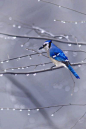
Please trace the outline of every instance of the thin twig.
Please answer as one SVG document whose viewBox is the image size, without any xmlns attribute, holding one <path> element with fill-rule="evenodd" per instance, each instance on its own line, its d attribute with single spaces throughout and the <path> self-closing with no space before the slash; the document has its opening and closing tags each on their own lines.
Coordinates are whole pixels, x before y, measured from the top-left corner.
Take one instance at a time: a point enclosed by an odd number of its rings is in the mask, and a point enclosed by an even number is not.
<svg viewBox="0 0 86 129">
<path fill-rule="evenodd" d="M 54 105 L 41 107 L 29 108 L 16 108 L 14 109 L 17 110 L 21 110 L 19 109 L 25 110 L 29 110 L 27 109 L 32 110 L 33 110 L 40 109 L 38 110 L 43 109 L 50 108 L 57 107 L 55 108 L 59 107 L 63 107 L 74 106 L 78 106 L 83 107 L 81 106 L 86 106 L 86 104 L 73 104 L 69 103 L 71 104 L 66 104 Z M 6 109 L 7 110 L 6 106 L 5 108 L 4 106 L 3 109 Z M 9 107 L 9 109 L 12 109 L 11 110 L 15 108 L 12 108 Z M 0 107 L 1 110 L 2 108 L 3 107 Z"/>
<path fill-rule="evenodd" d="M 26 50 L 30 50 L 42 55 L 43 56 L 47 57 L 48 59 L 49 57 L 45 55 L 42 54 L 47 52 L 44 52 L 40 53 L 33 49 L 30 49 L 26 48 Z"/>
<path fill-rule="evenodd" d="M 16 59 L 20 59 L 25 57 L 29 57 L 27 56 L 31 57 L 32 56 L 41 54 L 41 53 L 38 53 L 37 51 L 37 53 L 25 55 L 12 58 L 7 59 L 9 60 L 4 60 L 0 61 L 1 62 L 8 62 Z M 45 53 L 47 52 L 42 52 L 42 55 L 44 53 Z"/>
<path fill-rule="evenodd" d="M 82 20 L 84 21 L 68 21 L 64 20 L 54 19 L 54 21 L 60 21 L 62 23 L 72 23 L 76 24 L 80 23 L 83 24 L 81 23 L 86 23 L 86 21 Z"/>
<path fill-rule="evenodd" d="M 51 64 L 53 62 L 50 62 L 46 63 L 40 64 L 42 63 L 39 64 L 31 65 L 19 67 L 12 68 L 14 67 L 10 68 L 8 68 L 0 71 L 6 71 L 12 69 L 10 70 L 14 69 L 12 70 L 17 69 L 22 69 L 31 67 L 35 67 L 36 68 L 38 66 L 42 66 L 47 64 Z"/>
<path fill-rule="evenodd" d="M 86 112 L 76 121 L 76 123 L 69 129 L 73 129 L 80 120 L 85 116 Z"/>
<path fill-rule="evenodd" d="M 80 14 L 86 15 L 85 13 L 72 9 L 64 6 L 53 3 L 48 1 L 42 0 L 40 0 L 40 1 L 54 5 L 60 7 L 73 11 Z"/>
<path fill-rule="evenodd" d="M 18 36 L 20 35 L 10 34 L 4 33 L 0 33 L 0 34 L 12 37 L 21 38 L 26 38 L 33 39 L 46 40 L 52 40 L 60 43 L 69 44 L 78 45 L 76 44 L 81 45 L 86 45 L 86 43 L 84 42 L 78 42 L 78 43 L 70 41 L 70 42 L 60 40 L 53 38 L 45 37 L 41 37 L 37 36 L 39 37 L 35 36 L 22 36 L 24 35 L 20 36 L 22 35 Z"/>
<path fill-rule="evenodd" d="M 54 112 L 52 114 L 58 113 L 57 112 L 61 109 L 62 109 L 63 106 L 62 106 Z"/>
<path fill-rule="evenodd" d="M 18 75 L 17 74 L 19 75 L 23 75 L 32 74 L 45 72 L 54 70 L 59 69 L 64 67 L 62 66 L 60 67 L 56 67 L 52 69 L 50 68 L 45 69 L 41 70 L 32 71 L 28 72 L 0 72 L 1 76 L 3 74 L 9 74 L 16 75 L 14 74 Z M 77 63 L 71 63 L 72 66 L 74 66 L 86 64 L 86 62 L 81 62 Z"/>
<path fill-rule="evenodd" d="M 4 60 L 0 61 L 1 62 L 8 62 L 12 60 L 19 59 L 30 56 L 38 55 L 43 54 L 46 54 L 46 52 L 39 53 L 37 52 L 33 54 L 31 54 L 25 55 L 12 58 L 7 59 L 9 60 Z M 84 51 L 78 50 L 64 50 L 62 51 L 75 52 L 82 52 L 86 53 L 86 51 L 82 50 Z M 27 47 L 26 50 L 29 50 Z M 36 51 L 34 50 L 32 49 L 32 51 Z M 86 58 L 83 60 L 84 61 Z M 42 55 L 44 56 L 46 55 Z M 31 49 L 30 48 L 30 50 L 31 50 Z"/>
</svg>

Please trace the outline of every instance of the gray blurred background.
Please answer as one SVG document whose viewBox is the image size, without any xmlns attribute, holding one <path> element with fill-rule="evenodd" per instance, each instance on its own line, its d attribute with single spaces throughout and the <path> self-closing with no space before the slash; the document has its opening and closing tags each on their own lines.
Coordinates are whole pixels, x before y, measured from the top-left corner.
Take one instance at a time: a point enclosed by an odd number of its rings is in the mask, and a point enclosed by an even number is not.
<svg viewBox="0 0 86 129">
<path fill-rule="evenodd" d="M 76 71 L 80 77 L 80 80 L 77 80 L 74 76 L 75 86 L 73 93 L 73 87 L 74 83 L 72 79 L 68 70 L 64 68 L 50 71 L 36 74 L 27 75 L 5 75 L 0 74 L 0 109 L 1 107 L 0 114 L 0 129 L 72 129 L 72 127 L 75 129 L 86 129 L 86 116 L 85 114 L 86 110 L 86 106 L 64 106 L 58 111 L 59 107 L 46 108 L 38 110 L 30 110 L 32 111 L 25 110 L 21 111 L 17 110 L 14 111 L 13 109 L 27 109 L 58 105 L 61 104 L 86 104 L 86 65 L 78 65 L 73 67 Z M 65 35 L 69 37 L 68 40 L 70 41 L 76 42 L 75 37 L 76 37 L 78 42 L 85 42 L 86 40 L 85 31 L 86 33 L 86 23 L 80 23 L 76 24 L 72 23 L 64 23 L 57 21 L 55 23 L 54 19 L 59 19 L 63 21 L 86 21 L 86 16 L 82 14 L 78 13 L 62 8 L 60 8 L 51 4 L 40 1 L 34 0 L 0 0 L 0 33 L 5 33 L 15 35 L 30 36 L 53 37 L 53 35 Z M 26 72 L 50 68 L 53 64 L 44 65 L 46 63 L 51 61 L 47 57 L 37 55 L 29 56 L 20 59 L 20 58 L 10 61 L 6 61 L 3 63 L 4 60 L 9 60 L 9 58 L 19 57 L 21 56 L 36 53 L 32 51 L 27 51 L 26 48 L 33 49 L 38 52 L 38 48 L 42 45 L 45 40 L 33 39 L 28 40 L 28 38 L 20 38 L 0 35 L 0 73 L 2 70 L 14 72 Z M 77 1 L 71 0 L 55 0 L 51 2 L 70 8 L 77 10 L 84 13 L 86 12 L 86 0 L 75 0 Z M 82 62 L 86 57 L 86 53 L 80 52 L 75 52 L 65 51 L 66 57 L 67 55 L 71 63 Z M 53 41 L 57 46 L 63 50 L 86 50 L 86 45 L 74 45 L 57 42 Z M 44 64 L 35 68 L 36 67 L 23 68 L 26 66 L 33 65 L 38 64 Z M 13 108 L 10 110 L 3 110 L 3 108 Z M 20 69 L 14 69 L 14 68 L 23 67 Z M 67 39 L 63 38 L 62 40 L 67 41 Z M 9 68 L 13 68 L 13 69 L 5 70 Z M 61 40 L 61 37 L 56 39 Z M 23 43 L 28 42 L 25 44 Z"/>
</svg>

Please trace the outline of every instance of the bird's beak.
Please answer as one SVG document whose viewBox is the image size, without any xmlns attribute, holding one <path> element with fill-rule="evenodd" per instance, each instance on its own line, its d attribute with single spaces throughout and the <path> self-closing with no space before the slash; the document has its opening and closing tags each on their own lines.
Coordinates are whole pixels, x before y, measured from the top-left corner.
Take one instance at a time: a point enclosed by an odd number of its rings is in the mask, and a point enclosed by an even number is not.
<svg viewBox="0 0 86 129">
<path fill-rule="evenodd" d="M 40 50 L 44 48 L 44 47 L 43 46 L 38 49 Z"/>
</svg>

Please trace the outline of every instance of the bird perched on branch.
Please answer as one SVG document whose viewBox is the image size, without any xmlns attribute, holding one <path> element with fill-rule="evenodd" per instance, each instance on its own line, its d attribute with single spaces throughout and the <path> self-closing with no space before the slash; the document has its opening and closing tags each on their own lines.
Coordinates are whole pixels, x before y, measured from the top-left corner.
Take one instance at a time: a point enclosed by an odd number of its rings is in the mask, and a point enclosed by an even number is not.
<svg viewBox="0 0 86 129">
<path fill-rule="evenodd" d="M 63 66 L 68 68 L 77 79 L 81 79 L 80 78 L 78 75 L 71 66 L 71 65 L 68 59 L 65 55 L 62 50 L 58 48 L 55 44 L 52 43 L 52 40 L 48 40 L 44 42 L 43 46 L 39 48 L 39 50 L 44 48 L 46 51 L 48 55 L 51 60 L 56 66 L 57 67 Z"/>
</svg>

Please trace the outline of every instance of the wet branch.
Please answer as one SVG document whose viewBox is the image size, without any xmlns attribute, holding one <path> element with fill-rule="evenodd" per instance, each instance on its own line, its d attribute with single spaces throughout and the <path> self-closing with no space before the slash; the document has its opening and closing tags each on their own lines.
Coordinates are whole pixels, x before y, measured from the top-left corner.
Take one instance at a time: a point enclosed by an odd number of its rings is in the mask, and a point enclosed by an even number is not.
<svg viewBox="0 0 86 129">
<path fill-rule="evenodd" d="M 41 69 L 43 70 L 38 70 L 27 72 L 0 72 L 0 74 L 7 74 L 16 75 L 14 74 L 22 75 L 33 74 L 46 72 L 51 71 L 58 69 L 63 68 L 63 66 L 61 67 L 56 67 L 52 69 L 53 68 Z M 83 65 L 86 64 L 86 62 L 81 62 L 77 63 L 71 63 L 71 66 Z"/>
<path fill-rule="evenodd" d="M 66 44 L 79 45 L 86 45 L 86 43 L 84 42 L 73 42 L 71 41 L 67 42 L 69 41 L 64 41 L 57 39 L 49 37 L 41 37 L 37 36 L 39 37 L 35 36 L 22 36 L 24 35 L 20 36 L 22 35 L 19 36 L 14 34 L 0 33 L 2 35 L 13 37 L 20 38 L 26 38 L 24 39 L 28 38 L 31 39 L 44 40 L 52 40 L 57 42 Z"/>
</svg>

